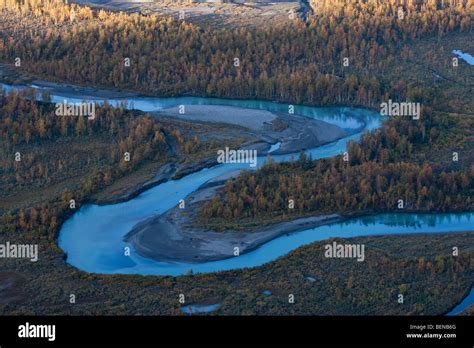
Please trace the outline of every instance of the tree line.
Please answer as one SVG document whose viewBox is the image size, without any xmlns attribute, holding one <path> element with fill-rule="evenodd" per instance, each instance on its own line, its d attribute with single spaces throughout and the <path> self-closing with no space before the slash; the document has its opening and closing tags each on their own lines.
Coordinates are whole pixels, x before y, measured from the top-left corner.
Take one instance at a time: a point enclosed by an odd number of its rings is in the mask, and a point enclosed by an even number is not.
<svg viewBox="0 0 474 348">
<path fill-rule="evenodd" d="M 0 60 L 13 63 L 18 56 L 23 61 L 20 70 L 61 81 L 136 90 L 162 96 L 191 95 L 264 99 L 316 105 L 337 104 L 374 106 L 380 99 L 389 96 L 395 99 L 412 98 L 417 86 L 408 86 L 390 71 L 392 66 L 399 64 L 393 56 L 410 56 L 410 41 L 433 35 L 440 37 L 451 32 L 471 31 L 473 0 L 439 1 L 361 1 L 325 0 L 317 1 L 315 14 L 306 21 L 296 19 L 293 25 L 256 30 L 244 28 L 232 29 L 204 29 L 172 17 L 111 12 L 66 4 L 59 0 L 1 0 L 0 5 L 2 16 L 16 18 L 14 30 L 5 23 L 0 38 Z M 399 7 L 405 12 L 402 20 L 398 16 Z"/>
<path fill-rule="evenodd" d="M 231 225 L 237 225 L 242 222 L 283 220 L 308 215 L 329 213 L 356 214 L 390 211 L 417 211 L 421 212 L 442 211 L 465 211 L 474 209 L 474 164 L 465 157 L 466 164 L 450 169 L 444 164 L 429 159 L 430 147 L 451 148 L 452 144 L 439 144 L 439 139 L 430 136 L 435 128 L 441 133 L 447 132 L 449 127 L 453 127 L 458 134 L 471 135 L 474 124 L 472 119 L 446 121 L 447 115 L 433 115 L 427 107 L 423 112 L 423 123 L 396 118 L 386 121 L 380 129 L 363 135 L 359 143 L 351 141 L 346 154 L 327 159 L 313 160 L 302 152 L 297 160 L 286 163 L 270 163 L 255 172 L 245 172 L 235 179 L 228 181 L 222 191 L 200 207 L 197 222 L 219 228 Z M 455 148 L 462 145 L 463 136 Z"/>
</svg>

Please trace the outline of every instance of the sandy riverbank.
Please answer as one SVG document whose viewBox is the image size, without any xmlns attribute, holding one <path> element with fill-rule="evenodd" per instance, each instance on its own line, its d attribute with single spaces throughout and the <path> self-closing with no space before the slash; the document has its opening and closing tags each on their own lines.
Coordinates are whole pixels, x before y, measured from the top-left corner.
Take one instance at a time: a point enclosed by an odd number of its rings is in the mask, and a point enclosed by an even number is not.
<svg viewBox="0 0 474 348">
<path fill-rule="evenodd" d="M 258 151 L 258 156 L 266 156 L 271 144 L 280 143 L 280 147 L 272 151 L 273 155 L 295 153 L 320 146 L 337 140 L 348 135 L 344 130 L 337 126 L 319 120 L 297 115 L 263 110 L 220 105 L 185 105 L 183 114 L 178 107 L 168 108 L 153 114 L 170 116 L 188 121 L 197 122 L 222 123 L 245 128 L 263 141 L 248 147 Z"/>
<path fill-rule="evenodd" d="M 312 228 L 326 224 L 341 221 L 345 218 L 335 214 L 323 215 L 296 219 L 292 221 L 283 222 L 261 227 L 257 227 L 242 231 L 229 230 L 224 232 L 218 232 L 194 226 L 192 220 L 202 202 L 213 197 L 218 189 L 222 187 L 222 182 L 230 177 L 236 176 L 237 172 L 233 172 L 221 177 L 220 182 L 216 179 L 206 184 L 186 198 L 186 209 L 174 208 L 159 216 L 150 218 L 136 225 L 123 239 L 132 244 L 138 253 L 142 256 L 160 261 L 183 262 L 195 263 L 220 260 L 236 256 L 234 254 L 236 246 L 241 254 L 251 251 L 275 238 L 285 234 Z"/>
<path fill-rule="evenodd" d="M 178 106 L 151 113 L 159 117 L 169 117 L 178 118 L 191 122 L 199 122 L 220 123 L 240 127 L 245 131 L 259 138 L 260 142 L 246 145 L 243 149 L 256 149 L 259 156 L 265 156 L 272 145 L 280 143 L 279 147 L 272 152 L 273 155 L 295 153 L 320 146 L 337 140 L 348 135 L 344 130 L 337 126 L 321 121 L 303 116 L 263 110 L 222 105 L 185 105 L 185 114 L 180 114 Z M 152 101 L 154 97 L 145 97 L 135 92 L 122 91 L 80 86 L 71 84 L 40 80 L 17 72 L 10 65 L 0 64 L 0 81 L 9 84 L 18 84 L 25 87 L 32 86 L 40 93 L 44 92 L 66 98 L 75 98 L 88 101 L 98 101 L 120 99 L 127 101 L 140 97 L 143 102 Z"/>
<path fill-rule="evenodd" d="M 150 112 L 158 117 L 169 117 L 178 118 L 191 122 L 199 122 L 220 123 L 240 127 L 260 139 L 262 141 L 243 147 L 247 149 L 256 149 L 259 156 L 265 156 L 272 145 L 280 143 L 279 147 L 272 152 L 273 155 L 286 154 L 313 148 L 332 142 L 348 135 L 344 130 L 337 126 L 319 120 L 297 115 L 263 110 L 222 105 L 184 105 L 186 113 L 182 114 L 178 106 L 158 111 Z M 128 101 L 138 98 L 144 102 L 151 102 L 154 97 L 145 97 L 135 92 L 94 88 L 42 80 L 20 73 L 7 64 L 0 64 L 0 81 L 9 84 L 18 84 L 25 87 L 33 86 L 39 93 L 43 92 L 68 98 L 75 98 L 90 101 L 98 101 L 120 99 Z"/>
</svg>

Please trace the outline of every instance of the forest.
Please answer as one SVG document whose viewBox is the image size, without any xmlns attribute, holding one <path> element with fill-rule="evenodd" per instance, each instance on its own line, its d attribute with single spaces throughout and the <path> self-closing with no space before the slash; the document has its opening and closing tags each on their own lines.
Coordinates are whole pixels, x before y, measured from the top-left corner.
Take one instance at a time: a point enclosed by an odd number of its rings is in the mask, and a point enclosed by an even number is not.
<svg viewBox="0 0 474 348">
<path fill-rule="evenodd" d="M 401 63 L 406 63 L 416 59 L 410 48 L 411 42 L 428 37 L 443 37 L 453 32 L 471 32 L 474 0 L 399 1 L 323 0 L 314 3 L 315 13 L 306 21 L 296 18 L 293 25 L 258 30 L 244 29 L 204 29 L 172 17 L 161 17 L 97 10 L 66 4 L 59 0 L 1 0 L 0 14 L 4 20 L 0 22 L 0 61 L 14 64 L 16 57 L 21 59 L 20 71 L 63 82 L 71 81 L 77 84 L 103 86 L 140 91 L 149 94 L 164 96 L 191 95 L 262 99 L 313 105 L 360 105 L 372 107 L 389 95 L 393 100 L 416 99 L 422 86 L 420 81 L 410 82 L 400 78 L 394 68 Z"/>
<path fill-rule="evenodd" d="M 323 0 L 311 1 L 314 12 L 306 21 L 295 19 L 294 25 L 261 29 L 205 29 L 179 19 L 97 10 L 56 0 L 0 0 L 0 61 L 28 76 L 61 82 L 136 91 L 145 94 L 165 96 L 185 95 L 262 99 L 311 105 L 356 105 L 376 109 L 383 99 L 419 101 L 424 106 L 421 122 L 390 118 L 379 130 L 364 135 L 360 142 L 348 145 L 348 162 L 341 156 L 315 161 L 303 155 L 286 164 L 271 163 L 255 173 L 246 173 L 228 183 L 220 195 L 202 206 L 200 222 L 220 230 L 235 223 L 271 222 L 332 211 L 346 213 L 398 210 L 398 199 L 404 200 L 404 211 L 471 211 L 474 174 L 472 141 L 474 104 L 468 68 L 454 71 L 445 50 L 454 39 L 467 46 L 472 35 L 473 0 Z M 100 107 L 94 120 L 53 116 L 54 107 L 26 93 L 0 93 L 0 185 L 1 239 L 38 243 L 42 259 L 33 266 L 17 260 L 5 260 L 0 271 L 0 314 L 99 315 L 180 315 L 179 293 L 185 293 L 190 303 L 222 303 L 216 314 L 316 315 L 333 314 L 442 314 L 466 295 L 465 291 L 472 285 L 472 233 L 371 237 L 350 240 L 365 243 L 371 254 L 364 269 L 355 263 L 321 262 L 320 243 L 304 246 L 279 259 L 256 268 L 199 275 L 172 277 L 105 275 L 86 273 L 68 265 L 56 239 L 61 223 L 75 211 L 68 208 L 73 197 L 79 206 L 120 180 L 128 179 L 151 163 L 153 170 L 185 158 L 192 161 L 238 141 L 231 132 L 202 125 L 191 126 L 107 105 Z M 407 295 L 407 306 L 400 306 L 394 300 L 399 291 Z M 460 246 L 460 257 L 454 258 L 450 252 L 452 245 Z M 287 301 L 289 291 L 298 299 L 292 308 Z M 69 293 L 77 294 L 77 304 L 69 304 Z M 222 135 L 218 142 L 208 138 L 213 132 Z M 125 150 L 132 154 L 130 163 L 123 160 Z M 14 300 L 5 300 L 8 290 L 15 294 Z M 459 162 L 453 162 L 453 151 L 459 152 Z M 15 163 L 15 153 L 20 151 L 22 160 Z M 289 200 L 294 199 L 295 209 L 288 209 Z M 261 295 L 263 290 L 271 290 L 272 296 Z"/>
<path fill-rule="evenodd" d="M 256 172 L 245 172 L 236 179 L 228 181 L 221 193 L 201 206 L 198 221 L 203 225 L 222 229 L 228 226 L 246 227 L 242 222 L 256 224 L 291 219 L 302 216 L 336 212 L 348 215 L 390 211 L 432 212 L 437 211 L 466 211 L 474 209 L 474 173 L 473 148 L 471 138 L 474 133 L 474 119 L 470 117 L 441 115 L 433 115 L 431 109 L 425 108 L 420 122 L 398 118 L 387 120 L 380 129 L 362 136 L 360 143 L 350 141 L 346 155 L 313 161 L 302 152 L 297 160 L 286 163 L 269 163 Z M 456 149 L 458 158 L 453 160 L 453 153 L 449 149 Z M 444 153 L 444 160 L 439 160 L 439 153 Z"/>
<path fill-rule="evenodd" d="M 97 108 L 97 116 L 93 121 L 83 117 L 59 117 L 55 115 L 54 104 L 37 101 L 33 91 L 0 93 L 0 139 L 2 158 L 0 165 L 2 196 L 5 201 L 23 191 L 40 189 L 67 180 L 69 184 L 57 199 L 57 203 L 44 203 L 37 207 L 32 206 L 26 209 L 19 209 L 14 216 L 7 212 L 1 219 L 11 228 L 26 231 L 41 227 L 54 237 L 60 219 L 69 208 L 70 199 L 74 198 L 78 204 L 91 193 L 108 185 L 114 180 L 132 171 L 145 161 L 151 159 L 162 162 L 168 160 L 168 148 L 163 130 L 158 122 L 154 122 L 151 117 L 133 117 L 132 113 L 121 108 L 113 108 L 107 105 Z M 125 161 L 124 152 L 132 154 L 129 163 Z M 89 152 L 89 144 L 101 145 Z M 84 173 L 83 168 L 95 168 L 92 172 Z M 76 177 L 81 178 L 81 184 L 75 185 Z M 67 153 L 62 147 L 75 150 Z M 110 146 L 105 146 L 101 141 L 110 142 Z M 60 156 L 64 151 L 67 156 Z"/>
<path fill-rule="evenodd" d="M 122 178 L 132 177 L 151 164 L 151 179 L 155 176 L 158 169 L 168 163 L 179 164 L 183 162 L 197 163 L 224 145 L 221 141 L 209 134 L 221 132 L 225 133 L 225 129 L 184 123 L 163 117 L 158 118 L 149 114 L 125 109 L 125 103 L 114 108 L 108 104 L 95 106 L 96 116 L 93 120 L 83 116 L 56 116 L 55 105 L 45 93 L 40 98 L 34 90 L 5 92 L 0 90 L 0 184 L 2 188 L 0 195 L 0 220 L 3 232 L 10 231 L 22 232 L 26 235 L 38 228 L 53 242 L 60 223 L 75 210 L 70 208 L 70 200 L 75 199 L 76 209 L 88 201 L 93 194 L 103 191 Z M 238 137 L 228 137 L 227 140 L 237 144 L 242 140 Z M 143 175 L 136 180 L 148 180 Z M 128 185 L 133 184 L 133 180 L 129 180 Z"/>
</svg>

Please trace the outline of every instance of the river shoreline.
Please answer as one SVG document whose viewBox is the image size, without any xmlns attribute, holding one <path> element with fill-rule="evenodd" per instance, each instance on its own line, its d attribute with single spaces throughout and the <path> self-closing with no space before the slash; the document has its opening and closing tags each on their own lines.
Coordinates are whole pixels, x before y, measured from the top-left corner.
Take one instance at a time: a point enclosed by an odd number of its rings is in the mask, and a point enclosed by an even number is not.
<svg viewBox="0 0 474 348">
<path fill-rule="evenodd" d="M 213 105 L 183 105 L 179 107 L 168 108 L 152 114 L 158 117 L 162 116 L 176 118 L 190 122 L 201 122 L 215 124 L 223 124 L 237 127 L 241 127 L 261 140 L 261 144 L 250 144 L 244 148 L 257 150 L 259 157 L 266 156 L 272 144 L 280 143 L 278 147 L 272 151 L 272 155 L 281 155 L 294 153 L 319 147 L 350 135 L 350 133 L 335 125 L 319 120 L 294 114 L 231 106 Z M 365 127 L 365 123 L 358 129 L 353 130 L 353 134 Z"/>
<path fill-rule="evenodd" d="M 367 126 L 363 119 L 355 117 L 360 122 L 360 126 L 349 130 L 345 130 L 333 124 L 309 117 L 254 108 L 245 108 L 227 105 L 192 105 L 186 105 L 186 115 L 181 115 L 177 106 L 150 112 L 157 118 L 177 118 L 192 123 L 222 123 L 231 127 L 242 127 L 243 131 L 256 137 L 259 142 L 245 143 L 240 148 L 244 150 L 256 150 L 259 157 L 267 156 L 272 148 L 271 155 L 285 155 L 319 147 L 357 133 Z M 142 98 L 142 94 L 102 89 L 38 80 L 21 74 L 5 64 L 0 64 L 0 81 L 6 79 L 23 82 L 20 86 L 15 85 L 11 87 L 16 88 L 34 87 L 38 92 L 47 92 L 53 96 L 57 94 L 56 99 L 65 98 L 100 100 L 119 98 L 124 100 L 128 98 Z M 152 188 L 171 180 L 177 180 L 185 176 L 217 165 L 217 159 L 213 157 L 208 157 L 196 163 L 188 163 L 183 165 L 178 163 L 169 163 L 164 165 L 151 180 L 137 184 L 123 192 L 111 197 L 103 198 L 91 198 L 85 202 L 101 205 L 121 203 L 132 199 Z M 273 144 L 278 144 L 277 149 L 272 149 Z M 129 107 L 134 107 L 132 102 Z"/>
<path fill-rule="evenodd" d="M 250 133 L 261 139 L 258 142 L 241 144 L 240 150 L 256 150 L 259 158 L 264 158 L 270 154 L 271 143 L 277 141 L 281 144 L 277 150 L 271 152 L 271 155 L 286 155 L 312 148 L 319 147 L 338 140 L 349 134 L 335 126 L 316 120 L 307 119 L 302 116 L 290 116 L 295 119 L 295 124 L 293 130 L 287 131 L 284 138 L 279 136 L 278 132 L 266 129 L 256 130 Z M 217 156 L 217 152 L 215 157 L 208 157 L 196 163 L 189 163 L 182 165 L 172 162 L 165 164 L 156 174 L 154 178 L 144 183 L 131 187 L 124 193 L 118 196 L 107 199 L 90 199 L 90 203 L 101 205 L 121 203 L 132 199 L 144 192 L 154 187 L 171 180 L 178 180 L 186 176 L 218 165 Z M 313 132 L 325 132 L 324 139 L 320 140 Z M 213 105 L 200 105 L 200 108 L 205 108 L 210 111 L 213 109 Z M 286 115 L 277 114 L 275 119 L 280 120 L 287 117 Z M 307 138 L 314 134 L 314 138 L 301 141 L 302 133 Z M 252 110 L 241 108 L 238 110 L 245 113 Z M 304 131 L 300 133 L 297 132 L 298 127 L 303 127 Z M 196 120 L 190 120 L 189 122 L 201 122 Z M 164 114 L 165 118 L 171 116 Z"/>
<path fill-rule="evenodd" d="M 151 217 L 136 224 L 123 238 L 124 242 L 129 243 L 140 256 L 160 262 L 169 262 L 200 263 L 223 260 L 248 253 L 281 236 L 353 219 L 374 216 L 378 212 L 360 212 L 344 215 L 336 213 L 295 218 L 290 220 L 237 230 L 231 228 L 219 232 L 201 225 L 196 225 L 194 222 L 203 203 L 216 195 L 224 186 L 226 181 L 237 176 L 242 171 L 238 170 L 216 177 L 206 182 L 184 199 L 185 207 L 176 206 L 162 214 Z"/>
<path fill-rule="evenodd" d="M 472 306 L 474 302 L 474 298 L 472 301 L 469 297 L 474 293 L 474 282 L 464 296 L 447 311 L 442 315 L 447 316 L 457 316 L 470 315 L 466 313 L 465 312 Z M 465 307 L 458 310 L 458 307 L 464 306 Z"/>
<path fill-rule="evenodd" d="M 134 250 L 130 258 L 123 258 L 115 252 L 131 245 L 123 239 L 134 227 L 172 211 L 180 200 L 210 185 L 217 189 L 220 179 L 233 171 L 235 175 L 242 170 L 252 170 L 247 163 L 225 163 L 217 165 L 213 158 L 207 158 L 197 163 L 179 162 L 154 176 L 145 183 L 138 183 L 131 188 L 118 193 L 116 203 L 108 204 L 87 204 L 76 214 L 63 223 L 58 238 L 60 247 L 68 253 L 67 261 L 82 269 L 108 273 L 183 274 L 182 267 L 191 268 L 197 272 L 255 266 L 268 261 L 285 253 L 306 242 L 292 241 L 294 235 L 297 241 L 303 236 L 309 240 L 321 238 L 310 231 L 316 228 L 325 228 L 328 224 L 335 226 L 348 218 L 337 215 L 306 217 L 277 224 L 260 226 L 247 230 L 245 238 L 240 230 L 232 234 L 226 232 L 226 239 L 218 231 L 213 239 L 207 231 L 204 239 L 196 239 L 197 234 L 187 235 L 177 233 L 170 228 L 164 231 L 168 240 L 184 238 L 190 241 L 194 237 L 195 254 L 191 256 L 185 247 L 181 252 L 186 258 L 179 256 L 179 248 L 169 248 L 166 259 L 176 261 L 191 260 L 188 267 L 186 262 L 177 265 L 173 262 L 157 262 L 142 256 Z M 295 145 L 300 139 L 302 134 L 308 134 L 311 142 L 302 146 L 315 159 L 336 156 L 346 149 L 347 142 L 351 140 L 357 141 L 364 130 L 369 131 L 381 126 L 380 116 L 367 110 L 307 107 L 294 105 L 295 115 L 290 113 L 289 105 L 263 101 L 202 98 L 136 98 L 130 101 L 133 108 L 146 112 L 153 112 L 156 117 L 175 118 L 171 109 L 177 110 L 178 106 L 185 105 L 187 114 L 193 118 L 186 121 L 196 123 L 222 123 L 220 119 L 209 119 L 209 113 L 216 110 L 232 119 L 229 126 L 239 131 L 258 133 L 263 131 L 276 133 L 285 132 L 288 139 L 296 138 Z M 277 162 L 288 161 L 299 154 L 292 145 L 282 146 L 279 137 L 268 137 L 268 132 L 260 142 L 255 136 L 253 141 L 241 144 L 241 148 L 259 148 L 259 168 L 265 161 L 265 155 L 272 149 L 272 159 Z M 251 118 L 258 117 L 259 121 L 243 117 L 236 124 L 235 117 L 251 109 Z M 309 130 L 311 125 L 317 132 L 333 138 L 320 140 Z M 73 90 L 75 99 L 80 101 L 89 97 L 78 94 L 80 90 Z M 52 94 L 52 102 L 62 101 L 64 96 Z M 334 136 L 321 124 L 340 132 Z M 83 229 L 83 219 L 87 219 L 88 231 Z M 113 107 L 123 99 L 109 101 Z M 99 245 L 93 241 L 103 238 L 105 243 Z M 80 238 L 71 233 L 77 230 L 82 232 Z M 87 218 L 99 212 L 100 219 Z M 294 121 L 299 125 L 288 131 Z M 199 259 L 217 261 L 199 263 Z M 237 246 L 239 258 L 233 257 Z M 87 247 L 92 241 L 95 246 L 91 249 Z M 143 249 L 147 248 L 146 243 L 142 244 Z M 17 85 L 9 88 L 18 89 Z M 258 255 L 256 260 L 253 255 Z"/>
<path fill-rule="evenodd" d="M 129 89 L 119 89 L 107 86 L 99 85 L 91 87 L 86 85 L 77 84 L 69 82 L 58 82 L 58 80 L 47 80 L 42 76 L 21 72 L 11 64 L 0 63 L 0 84 L 12 85 L 21 89 L 33 88 L 32 86 L 39 91 L 44 91 L 53 95 L 59 95 L 68 98 L 74 98 L 80 95 L 85 95 L 88 99 L 95 100 L 123 99 L 142 98 L 159 98 L 166 99 L 189 98 L 224 99 L 236 101 L 252 100 L 258 102 L 266 102 L 279 104 L 294 105 L 294 102 L 289 100 L 271 99 L 256 99 L 250 95 L 247 96 L 243 95 L 233 98 L 228 96 L 222 97 L 215 95 L 205 95 L 186 93 L 175 95 L 159 95 L 148 93 L 144 91 Z M 369 110 L 379 113 L 379 104 L 374 105 L 338 103 L 332 104 L 299 104 L 299 106 L 322 108 L 357 108 Z"/>
<path fill-rule="evenodd" d="M 199 208 L 203 202 L 215 195 L 224 185 L 227 180 L 234 178 L 240 174 L 241 170 L 235 170 L 209 180 L 184 199 L 185 204 L 184 209 L 177 206 L 160 215 L 149 218 L 137 224 L 124 237 L 124 241 L 132 244 L 137 253 L 143 257 L 158 261 L 198 263 L 222 260 L 244 254 L 254 250 L 266 243 L 283 235 L 337 222 L 343 222 L 345 218 L 337 214 L 331 214 L 299 218 L 274 224 L 246 229 L 245 231 L 227 230 L 223 232 L 218 232 L 194 225 L 192 221 L 199 212 Z"/>
<path fill-rule="evenodd" d="M 257 228 L 243 232 L 237 231 L 216 232 L 198 228 L 185 228 L 181 225 L 173 223 L 165 218 L 169 215 L 165 214 L 145 221 L 135 226 L 124 238 L 127 242 L 132 244 L 140 256 L 158 261 L 174 262 L 198 263 L 223 260 L 248 253 L 273 240 L 283 235 L 338 222 L 344 221 L 343 217 L 336 214 L 324 215 L 298 219 Z"/>
</svg>

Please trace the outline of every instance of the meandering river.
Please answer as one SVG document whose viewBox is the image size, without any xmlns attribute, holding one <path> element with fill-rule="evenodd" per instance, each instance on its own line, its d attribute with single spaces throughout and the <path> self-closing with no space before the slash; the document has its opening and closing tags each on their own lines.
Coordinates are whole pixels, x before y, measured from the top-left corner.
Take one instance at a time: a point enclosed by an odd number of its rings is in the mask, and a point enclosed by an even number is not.
<svg viewBox="0 0 474 348">
<path fill-rule="evenodd" d="M 68 255 L 67 262 L 84 271 L 96 273 L 117 274 L 166 275 L 181 275 L 192 269 L 194 273 L 212 272 L 258 266 L 276 259 L 305 244 L 334 237 L 349 237 L 391 234 L 430 233 L 465 231 L 471 230 L 474 219 L 474 213 L 444 214 L 382 214 L 358 218 L 285 235 L 275 239 L 248 253 L 225 260 L 195 264 L 159 262 L 141 257 L 133 250 L 132 246 L 124 242 L 123 238 L 135 224 L 157 214 L 163 213 L 176 205 L 180 199 L 184 198 L 209 180 L 235 169 L 249 169 L 248 164 L 221 164 L 186 176 L 178 180 L 169 181 L 148 190 L 126 202 L 101 206 L 95 205 L 85 205 L 62 225 L 59 237 L 59 245 Z M 287 112 L 289 105 L 263 101 L 184 97 L 185 98 L 166 98 L 138 97 L 127 99 L 129 108 L 145 111 L 156 111 L 179 105 L 201 104 L 214 105 L 226 105 L 275 111 Z M 356 129 L 371 130 L 380 126 L 382 120 L 379 114 L 364 109 L 344 108 L 322 108 L 302 106 L 295 106 L 295 113 L 334 124 L 352 131 Z M 361 133 L 359 132 L 330 144 L 307 151 L 315 159 L 337 155 L 344 151 L 349 140 L 359 140 Z M 73 98 L 56 93 L 51 96 L 54 102 L 66 100 L 73 102 L 93 99 L 99 100 L 92 95 L 81 95 Z M 113 98 L 108 100 L 113 106 L 125 102 L 124 98 Z M 287 161 L 290 155 L 273 156 L 273 161 Z M 1 85 L 6 90 L 23 88 L 17 86 Z M 125 247 L 132 248 L 130 256 L 125 256 Z M 265 162 L 265 158 L 259 158 L 259 167 Z"/>
</svg>

